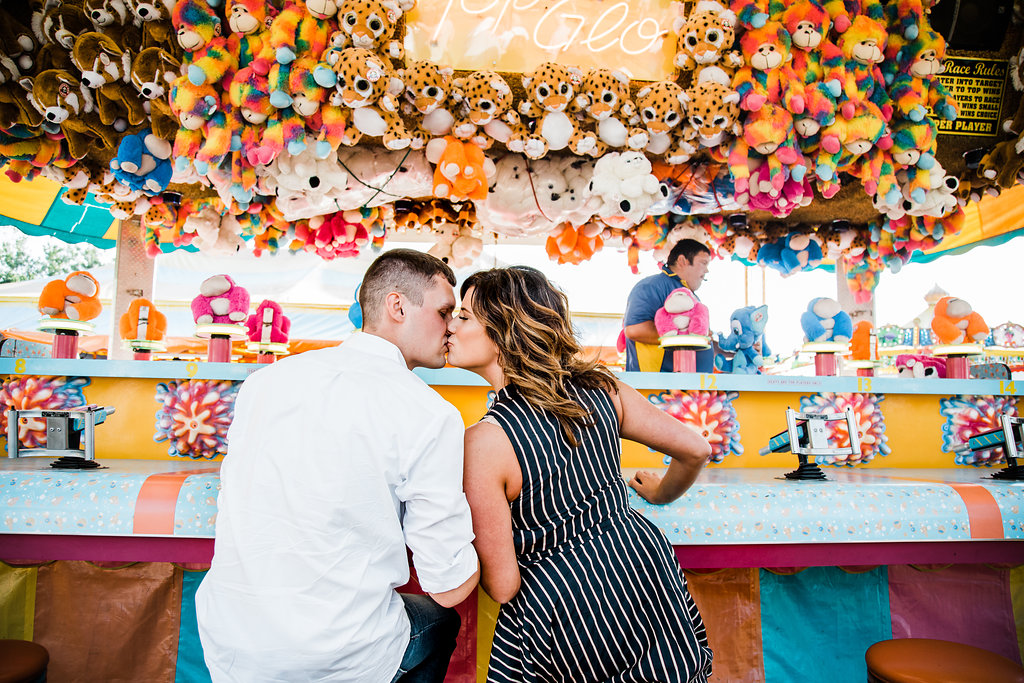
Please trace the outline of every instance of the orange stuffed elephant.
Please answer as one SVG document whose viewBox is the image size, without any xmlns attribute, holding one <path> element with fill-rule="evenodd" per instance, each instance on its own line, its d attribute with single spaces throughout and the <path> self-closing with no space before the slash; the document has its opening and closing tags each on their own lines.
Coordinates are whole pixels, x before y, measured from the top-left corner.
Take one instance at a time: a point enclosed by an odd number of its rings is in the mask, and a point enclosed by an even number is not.
<svg viewBox="0 0 1024 683">
<path fill-rule="evenodd" d="M 50 281 L 43 288 L 38 300 L 38 308 L 39 312 L 52 318 L 86 321 L 97 318 L 102 310 L 102 305 L 99 299 L 99 283 L 90 273 L 83 271 L 76 271 L 69 274 L 66 278 Z"/>
<path fill-rule="evenodd" d="M 953 297 L 942 297 L 935 306 L 933 319 L 931 325 L 933 331 L 940 341 L 945 344 L 955 344 L 977 342 L 982 342 L 989 335 L 989 329 L 983 318 L 973 310 L 970 304 L 964 300 Z"/>
<path fill-rule="evenodd" d="M 130 304 L 128 309 L 121 317 L 119 321 L 119 334 L 122 339 L 131 340 L 144 339 L 152 341 L 159 341 L 165 338 L 167 322 L 166 316 L 162 313 L 148 300 L 144 298 L 136 298 Z M 142 306 L 148 307 L 147 322 L 144 336 L 139 337 L 139 314 Z"/>
</svg>

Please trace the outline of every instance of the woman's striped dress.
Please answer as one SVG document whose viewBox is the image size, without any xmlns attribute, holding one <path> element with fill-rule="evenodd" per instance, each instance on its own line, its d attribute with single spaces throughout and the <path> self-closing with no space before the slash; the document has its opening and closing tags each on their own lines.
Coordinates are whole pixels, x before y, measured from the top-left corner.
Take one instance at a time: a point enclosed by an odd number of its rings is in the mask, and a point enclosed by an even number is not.
<svg viewBox="0 0 1024 683">
<path fill-rule="evenodd" d="M 503 428 L 515 450 L 524 481 L 521 493 L 511 506 L 514 539 L 522 580 L 519 592 L 498 614 L 487 681 L 515 683 L 542 681 L 594 681 L 677 683 L 708 680 L 713 656 L 708 646 L 704 626 L 672 548 L 662 532 L 628 506 L 626 487 L 620 472 L 621 447 L 617 414 L 610 396 L 604 391 L 573 386 L 576 400 L 591 410 L 595 425 L 576 430 L 579 448 L 570 447 L 555 416 L 532 408 L 513 386 L 500 390 L 487 416 Z"/>
</svg>

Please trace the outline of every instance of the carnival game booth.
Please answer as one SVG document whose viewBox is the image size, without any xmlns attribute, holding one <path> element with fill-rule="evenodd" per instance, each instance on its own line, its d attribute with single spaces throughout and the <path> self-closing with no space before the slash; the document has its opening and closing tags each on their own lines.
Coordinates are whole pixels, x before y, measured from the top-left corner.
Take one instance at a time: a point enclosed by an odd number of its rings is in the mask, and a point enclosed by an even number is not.
<svg viewBox="0 0 1024 683">
<path fill-rule="evenodd" d="M 717 254 L 790 274 L 832 262 L 846 314 L 870 321 L 871 294 L 882 272 L 950 245 L 984 201 L 1004 200 L 1002 240 L 1018 231 L 1021 114 L 1012 57 L 1021 37 L 1007 1 L 987 5 L 988 21 L 969 20 L 970 3 L 910 3 L 785 3 L 502 3 L 476 8 L 453 2 L 225 2 L 83 3 L 4 8 L 0 69 L 0 149 L 7 177 L 23 193 L 52 193 L 48 202 L 8 203 L 24 230 L 81 237 L 81 223 L 62 211 L 94 212 L 119 250 L 112 319 L 129 314 L 129 342 L 149 339 L 154 271 L 143 256 L 179 248 L 226 254 L 244 250 L 267 256 L 300 249 L 330 261 L 379 247 L 405 230 L 431 236 L 432 252 L 461 267 L 472 263 L 488 234 L 538 239 L 558 263 L 579 263 L 603 247 L 622 247 L 629 268 L 642 250 L 665 249 L 682 235 L 702 239 Z M 973 644 L 1021 662 L 1024 485 L 1014 479 L 1021 384 L 1012 380 L 636 373 L 622 375 L 656 404 L 707 434 L 715 459 L 697 485 L 675 505 L 657 508 L 633 502 L 672 539 L 709 628 L 717 681 L 865 680 L 864 652 L 874 641 L 910 636 L 937 637 Z M 1 460 L 0 636 L 38 641 L 49 649 L 51 680 L 205 680 L 192 599 L 212 553 L 219 465 L 239 383 L 260 364 L 126 359 L 0 358 L 8 458 Z M 448 680 L 483 680 L 496 607 L 480 592 L 461 606 L 464 626 Z M 422 376 L 474 423 L 486 410 L 488 390 L 467 374 L 446 368 Z M 663 465 L 662 456 L 626 443 L 623 470 Z M 281 332 L 280 317 L 256 315 L 256 329 Z M 89 290 L 87 279 L 65 280 L 69 292 Z M 227 311 L 248 317 L 250 303 Z"/>
</svg>

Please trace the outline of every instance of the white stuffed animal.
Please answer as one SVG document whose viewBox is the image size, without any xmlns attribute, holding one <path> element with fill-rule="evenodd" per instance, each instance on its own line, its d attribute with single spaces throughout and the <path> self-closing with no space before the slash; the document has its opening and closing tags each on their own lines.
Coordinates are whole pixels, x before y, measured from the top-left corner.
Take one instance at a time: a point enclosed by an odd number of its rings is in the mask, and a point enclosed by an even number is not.
<svg viewBox="0 0 1024 683">
<path fill-rule="evenodd" d="M 621 229 L 629 228 L 641 222 L 646 215 L 648 208 L 656 202 L 667 197 L 667 189 L 652 172 L 651 163 L 643 153 L 636 151 L 606 154 L 596 162 L 592 179 L 589 187 L 588 196 L 600 199 L 601 204 L 596 213 L 609 226 Z"/>
<path fill-rule="evenodd" d="M 323 159 L 318 158 L 313 147 L 308 147 L 297 155 L 281 153 L 266 170 L 264 185 L 268 192 L 277 196 L 276 204 L 286 221 L 293 221 L 339 211 L 338 202 L 349 182 L 349 176 L 338 162 L 337 155 L 333 150 Z"/>
<path fill-rule="evenodd" d="M 217 222 L 205 221 L 196 225 L 196 236 L 192 244 L 204 253 L 225 255 L 237 253 L 245 248 L 245 243 L 241 236 L 242 228 L 234 215 L 226 214 Z"/>
<path fill-rule="evenodd" d="M 365 148 L 357 147 L 339 149 L 338 160 L 349 173 L 347 187 L 337 197 L 339 206 L 344 210 L 393 204 L 398 199 L 432 196 L 433 180 L 433 171 L 423 151 L 395 151 L 377 150 L 372 154 L 367 154 Z"/>
</svg>

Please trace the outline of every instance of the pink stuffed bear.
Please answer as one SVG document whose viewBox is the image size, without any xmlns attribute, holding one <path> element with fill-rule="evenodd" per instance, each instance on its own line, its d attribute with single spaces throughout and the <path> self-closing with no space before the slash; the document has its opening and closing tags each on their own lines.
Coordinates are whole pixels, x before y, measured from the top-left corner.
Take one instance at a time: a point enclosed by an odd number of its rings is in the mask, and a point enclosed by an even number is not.
<svg viewBox="0 0 1024 683">
<path fill-rule="evenodd" d="M 925 378 L 946 378 L 946 362 L 944 358 L 918 354 L 901 354 L 896 357 L 896 365 L 899 377 L 920 379 Z"/>
<path fill-rule="evenodd" d="M 221 274 L 212 276 L 203 281 L 200 286 L 200 294 L 191 301 L 191 308 L 196 324 L 218 323 L 223 324 L 241 324 L 247 319 L 250 303 L 250 294 L 245 288 L 235 284 L 229 276 Z"/>
<path fill-rule="evenodd" d="M 686 334 L 707 336 L 709 332 L 709 309 L 699 301 L 691 290 L 685 287 L 681 287 L 674 290 L 667 296 L 662 308 L 656 312 L 654 321 L 659 336 Z"/>
<path fill-rule="evenodd" d="M 270 300 L 263 300 L 247 321 L 248 338 L 253 342 L 262 343 L 287 343 L 291 323 L 289 318 L 285 316 L 279 304 Z"/>
</svg>

